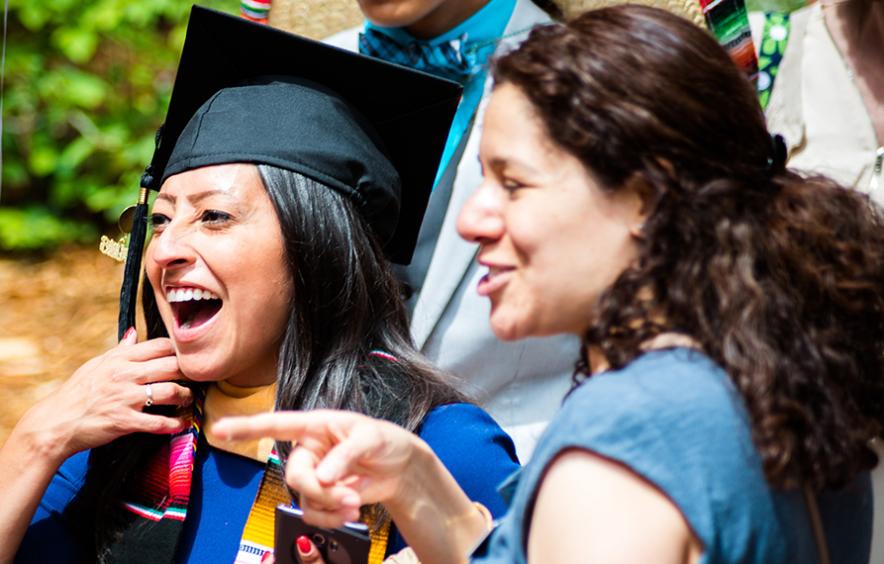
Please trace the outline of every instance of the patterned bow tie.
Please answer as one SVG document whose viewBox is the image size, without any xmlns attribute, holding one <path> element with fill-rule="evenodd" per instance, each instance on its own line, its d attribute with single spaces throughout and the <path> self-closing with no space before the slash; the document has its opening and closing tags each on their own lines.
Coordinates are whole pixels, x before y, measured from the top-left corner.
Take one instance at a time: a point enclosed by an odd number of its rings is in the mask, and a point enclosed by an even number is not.
<svg viewBox="0 0 884 564">
<path fill-rule="evenodd" d="M 368 27 L 359 37 L 359 49 L 360 53 L 429 73 L 458 82 L 462 84 L 481 69 L 477 49 L 471 48 L 464 37 L 431 46 L 418 41 L 404 44 L 381 32 Z"/>
</svg>

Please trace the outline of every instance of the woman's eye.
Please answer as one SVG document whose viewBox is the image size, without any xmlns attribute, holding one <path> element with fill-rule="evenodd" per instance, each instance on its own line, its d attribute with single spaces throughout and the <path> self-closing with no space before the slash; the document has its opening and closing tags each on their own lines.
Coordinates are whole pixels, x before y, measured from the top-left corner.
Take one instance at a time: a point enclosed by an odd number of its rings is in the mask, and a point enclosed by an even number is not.
<svg viewBox="0 0 884 564">
<path fill-rule="evenodd" d="M 160 230 L 169 222 L 169 218 L 162 214 L 156 213 L 150 214 L 149 221 L 151 226 L 155 231 Z"/>
<path fill-rule="evenodd" d="M 202 221 L 208 223 L 223 223 L 230 220 L 233 217 L 229 214 L 221 211 L 215 210 L 207 210 L 202 213 L 201 219 Z"/>
<path fill-rule="evenodd" d="M 512 179 L 504 179 L 501 184 L 505 190 L 510 191 L 515 191 L 525 186 L 525 184 Z"/>
</svg>

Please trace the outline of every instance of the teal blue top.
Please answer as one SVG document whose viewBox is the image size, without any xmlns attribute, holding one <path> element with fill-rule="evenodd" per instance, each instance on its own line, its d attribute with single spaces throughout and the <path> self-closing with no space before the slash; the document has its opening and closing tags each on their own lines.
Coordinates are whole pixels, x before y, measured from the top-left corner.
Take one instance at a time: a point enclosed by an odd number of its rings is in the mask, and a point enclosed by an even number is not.
<svg viewBox="0 0 884 564">
<path fill-rule="evenodd" d="M 463 95 L 454 118 L 436 177 L 437 183 L 468 129 L 482 97 L 487 73 L 487 63 L 503 34 L 515 7 L 516 0 L 489 0 L 487 4 L 463 22 L 444 33 L 432 39 L 422 40 L 416 38 L 402 28 L 393 28 L 379 27 L 368 21 L 365 24 L 366 29 L 371 28 L 386 34 L 403 44 L 420 41 L 431 46 L 456 40 L 463 40 L 475 54 L 476 61 L 482 67 L 464 85 Z"/>
<path fill-rule="evenodd" d="M 572 392 L 541 439 L 529 464 L 522 471 L 509 512 L 489 542 L 487 555 L 474 560 L 485 563 L 524 563 L 527 532 L 524 527 L 543 472 L 558 453 L 571 448 L 584 449 L 619 462 L 664 492 L 676 505 L 703 546 L 702 563 L 817 563 L 816 546 L 801 492 L 774 490 L 765 480 L 759 455 L 752 441 L 750 425 L 743 401 L 723 370 L 702 354 L 684 348 L 648 352 L 621 370 L 596 375 Z M 849 487 L 820 495 L 819 502 L 832 563 L 866 564 L 870 556 L 872 513 L 871 485 L 868 473 L 863 473 Z"/>
</svg>

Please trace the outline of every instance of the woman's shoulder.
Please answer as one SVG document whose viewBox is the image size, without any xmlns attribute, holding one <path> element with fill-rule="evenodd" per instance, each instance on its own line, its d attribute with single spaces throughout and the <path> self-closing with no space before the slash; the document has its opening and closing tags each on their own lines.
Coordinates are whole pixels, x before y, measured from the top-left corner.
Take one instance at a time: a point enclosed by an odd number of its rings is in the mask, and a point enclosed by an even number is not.
<svg viewBox="0 0 884 564">
<path fill-rule="evenodd" d="M 741 398 L 724 370 L 700 351 L 684 348 L 674 348 L 647 352 L 619 370 L 613 370 L 593 376 L 572 391 L 564 403 L 560 418 L 567 420 L 574 418 L 596 420 L 603 424 L 613 421 L 633 420 L 638 424 L 652 419 L 655 427 L 670 419 L 680 421 L 685 417 L 702 418 L 709 423 L 735 418 L 746 419 Z M 568 421 L 572 424 L 579 421 Z"/>
<path fill-rule="evenodd" d="M 550 425 L 542 441 L 546 456 L 553 456 L 565 447 L 586 448 L 629 463 L 655 465 L 671 459 L 687 463 L 693 460 L 704 467 L 717 457 L 756 461 L 757 457 L 751 438 L 751 426 L 741 397 L 724 371 L 704 354 L 691 349 L 676 348 L 647 352 L 622 368 L 595 375 L 576 388 L 567 398 L 560 412 Z"/>
<path fill-rule="evenodd" d="M 511 464 L 518 465 L 514 444 L 509 436 L 491 416 L 479 406 L 463 402 L 438 405 L 428 413 L 418 431 L 419 436 L 442 458 L 446 456 L 468 459 L 471 452 L 475 454 L 485 453 L 495 458 L 506 459 Z"/>
<path fill-rule="evenodd" d="M 512 440 L 487 412 L 475 405 L 467 403 L 449 403 L 434 407 L 425 417 L 417 433 L 428 445 L 471 500 L 480 502 L 487 507 L 496 519 L 506 513 L 507 505 L 497 488 L 520 467 Z M 397 532 L 391 539 L 390 548 L 392 554 L 404 547 L 404 541 Z"/>
<path fill-rule="evenodd" d="M 437 405 L 428 412 L 424 419 L 419 432 L 422 436 L 426 432 L 432 432 L 439 428 L 451 427 L 457 429 L 462 429 L 463 434 L 478 431 L 495 432 L 501 429 L 498 423 L 482 408 L 474 404 L 466 402 L 455 402 Z"/>
<path fill-rule="evenodd" d="M 41 501 L 41 508 L 38 513 L 43 511 L 52 512 L 62 512 L 81 489 L 86 479 L 90 450 L 85 450 L 71 456 L 62 464 L 54 476 Z"/>
<path fill-rule="evenodd" d="M 695 465 L 699 472 L 719 464 L 760 467 L 760 461 L 751 437 L 751 424 L 742 399 L 725 371 L 701 352 L 684 348 L 649 351 L 621 369 L 599 374 L 586 381 L 571 393 L 549 430 L 545 441 L 551 454 L 566 446 L 583 447 L 637 466 L 655 467 L 670 464 Z"/>
<path fill-rule="evenodd" d="M 487 412 L 477 406 L 466 403 L 453 403 L 436 407 L 427 416 L 419 432 L 420 437 L 426 442 L 459 483 L 462 489 L 474 500 L 480 501 L 490 508 L 494 515 L 501 515 L 505 510 L 505 505 L 497 490 L 498 486 L 520 466 L 512 440 Z"/>
<path fill-rule="evenodd" d="M 705 546 L 715 546 L 715 553 L 743 554 L 748 548 L 739 542 L 741 535 L 766 530 L 762 544 L 767 551 L 778 528 L 777 503 L 766 482 L 760 458 L 752 440 L 751 425 L 740 396 L 724 370 L 701 352 L 680 348 L 648 352 L 621 369 L 594 376 L 572 392 L 535 454 L 539 466 L 546 466 L 566 449 L 578 448 L 620 463 L 667 495 L 674 503 Z"/>
<path fill-rule="evenodd" d="M 53 477 L 42 497 L 16 555 L 16 562 L 79 562 L 79 552 L 74 539 L 69 530 L 69 523 L 65 516 L 65 510 L 83 485 L 88 468 L 89 450 L 74 454 L 63 463 Z"/>
</svg>

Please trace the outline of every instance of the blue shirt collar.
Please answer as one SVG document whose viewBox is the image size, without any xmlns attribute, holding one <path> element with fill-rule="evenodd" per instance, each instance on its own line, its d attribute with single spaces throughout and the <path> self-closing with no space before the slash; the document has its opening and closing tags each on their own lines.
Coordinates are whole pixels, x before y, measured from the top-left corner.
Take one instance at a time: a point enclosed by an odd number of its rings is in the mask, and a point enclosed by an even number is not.
<svg viewBox="0 0 884 564">
<path fill-rule="evenodd" d="M 488 3 L 460 24 L 436 37 L 428 39 L 419 39 L 415 37 L 404 28 L 380 27 L 366 20 L 365 29 L 370 28 L 383 33 L 397 41 L 404 44 L 415 42 L 420 42 L 431 46 L 461 38 L 470 43 L 482 43 L 487 42 L 487 50 L 485 45 L 478 46 L 484 59 L 493 52 L 497 41 L 502 36 L 515 7 L 516 0 L 489 0 Z"/>
</svg>

